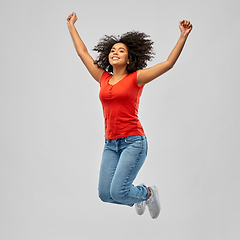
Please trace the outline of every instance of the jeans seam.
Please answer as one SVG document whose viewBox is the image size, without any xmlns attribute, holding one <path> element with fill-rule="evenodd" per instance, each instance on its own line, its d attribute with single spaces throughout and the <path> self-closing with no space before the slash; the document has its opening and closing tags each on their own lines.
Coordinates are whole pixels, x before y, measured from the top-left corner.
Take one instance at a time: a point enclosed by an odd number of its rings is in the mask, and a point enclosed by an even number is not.
<svg viewBox="0 0 240 240">
<path fill-rule="evenodd" d="M 137 136 L 141 137 L 141 140 L 128 141 L 127 138 L 129 137 L 125 137 L 124 141 L 128 144 L 131 144 L 136 142 L 143 141 L 144 140 L 144 136 L 142 135 L 135 135 L 133 136 L 128 136 L 131 137 L 137 137 Z"/>
<path fill-rule="evenodd" d="M 143 152 L 143 141 L 141 141 L 141 150 L 135 163 L 133 167 L 131 167 L 131 168 L 126 179 L 125 179 L 124 183 L 122 187 L 123 187 L 122 190 L 124 189 L 129 178 L 130 177 L 133 170 L 136 166 L 140 159 L 140 157 Z M 125 198 L 127 197 L 125 196 L 124 196 Z"/>
</svg>

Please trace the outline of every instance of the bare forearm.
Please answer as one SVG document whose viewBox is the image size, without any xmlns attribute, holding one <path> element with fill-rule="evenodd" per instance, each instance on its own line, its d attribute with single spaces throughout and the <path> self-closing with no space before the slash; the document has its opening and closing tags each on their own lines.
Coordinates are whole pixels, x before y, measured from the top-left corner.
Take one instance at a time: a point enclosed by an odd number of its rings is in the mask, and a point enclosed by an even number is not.
<svg viewBox="0 0 240 240">
<path fill-rule="evenodd" d="M 185 36 L 182 34 L 181 34 L 177 43 L 172 51 L 169 56 L 166 62 L 171 66 L 169 67 L 173 67 L 180 55 L 186 42 L 187 38 L 187 36 Z"/>
<path fill-rule="evenodd" d="M 87 50 L 87 48 L 79 35 L 74 25 L 75 24 L 68 24 L 68 28 L 72 39 L 74 44 L 74 46 L 76 50 L 78 55 L 81 56 L 82 52 L 83 53 L 89 52 Z"/>
</svg>

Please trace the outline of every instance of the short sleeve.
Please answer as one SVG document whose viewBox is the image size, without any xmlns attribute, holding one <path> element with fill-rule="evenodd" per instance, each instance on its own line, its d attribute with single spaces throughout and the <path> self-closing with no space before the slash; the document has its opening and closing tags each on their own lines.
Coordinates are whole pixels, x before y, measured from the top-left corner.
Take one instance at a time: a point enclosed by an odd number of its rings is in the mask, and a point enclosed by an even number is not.
<svg viewBox="0 0 240 240">
<path fill-rule="evenodd" d="M 100 81 L 100 85 L 101 87 L 101 83 L 106 80 L 110 75 L 111 77 L 111 74 L 106 71 L 105 70 L 102 74 Z"/>
<path fill-rule="evenodd" d="M 137 83 L 137 72 L 139 71 L 136 71 L 132 73 L 132 78 L 133 84 L 139 88 L 140 89 L 144 87 L 142 86 L 138 86 Z"/>
</svg>

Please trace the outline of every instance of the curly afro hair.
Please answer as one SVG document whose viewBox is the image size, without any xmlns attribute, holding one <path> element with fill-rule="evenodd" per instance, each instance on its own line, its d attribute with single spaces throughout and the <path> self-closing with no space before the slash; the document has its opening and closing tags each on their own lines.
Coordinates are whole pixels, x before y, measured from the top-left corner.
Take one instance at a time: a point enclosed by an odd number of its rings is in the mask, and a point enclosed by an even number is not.
<svg viewBox="0 0 240 240">
<path fill-rule="evenodd" d="M 97 58 L 94 62 L 94 64 L 97 64 L 99 68 L 101 68 L 111 73 L 113 72 L 113 67 L 109 64 L 108 56 L 111 50 L 113 45 L 117 43 L 122 43 L 126 45 L 128 50 L 129 63 L 126 69 L 129 74 L 143 68 L 147 67 L 147 61 L 151 61 L 154 55 L 153 48 L 153 42 L 149 39 L 149 36 L 144 33 L 136 31 L 131 31 L 117 37 L 113 35 L 105 35 L 93 49 L 93 50 L 98 52 L 99 54 Z"/>
</svg>

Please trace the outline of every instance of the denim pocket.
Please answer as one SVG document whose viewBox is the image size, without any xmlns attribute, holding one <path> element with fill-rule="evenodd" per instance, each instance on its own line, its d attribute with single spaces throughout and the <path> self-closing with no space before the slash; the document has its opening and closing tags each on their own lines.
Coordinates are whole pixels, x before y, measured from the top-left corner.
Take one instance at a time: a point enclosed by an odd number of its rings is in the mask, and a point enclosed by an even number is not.
<svg viewBox="0 0 240 240">
<path fill-rule="evenodd" d="M 143 136 L 139 135 L 133 135 L 135 136 L 130 136 L 125 138 L 125 142 L 128 143 L 133 143 L 138 141 L 142 141 L 143 140 Z"/>
</svg>

